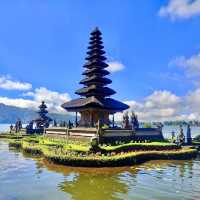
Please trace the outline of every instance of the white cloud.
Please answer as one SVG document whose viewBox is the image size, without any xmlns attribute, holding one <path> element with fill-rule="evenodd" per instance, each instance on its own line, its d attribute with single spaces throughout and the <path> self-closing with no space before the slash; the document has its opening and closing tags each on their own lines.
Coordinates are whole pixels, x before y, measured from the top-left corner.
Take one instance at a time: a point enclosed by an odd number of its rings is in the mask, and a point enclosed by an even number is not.
<svg viewBox="0 0 200 200">
<path fill-rule="evenodd" d="M 66 112 L 61 106 L 61 104 L 70 100 L 70 97 L 68 93 L 61 93 L 54 91 L 49 90 L 43 87 L 39 88 L 37 88 L 33 91 L 29 91 L 29 92 L 23 94 L 24 97 L 28 97 L 32 99 L 22 98 L 12 98 L 4 97 L 0 96 L 0 103 L 2 103 L 6 105 L 14 106 L 22 108 L 26 108 L 36 110 L 38 110 L 38 107 L 41 103 L 43 100 L 47 104 L 49 112 L 54 113 L 61 113 L 65 114 Z"/>
<path fill-rule="evenodd" d="M 2 103 L 6 105 L 19 107 L 22 108 L 37 109 L 38 105 L 38 103 L 32 100 L 25 99 L 21 98 L 12 98 L 4 97 L 0 97 L 0 103 Z"/>
<path fill-rule="evenodd" d="M 180 97 L 176 95 L 169 91 L 164 90 L 162 91 L 155 91 L 147 97 L 143 98 L 140 102 L 132 100 L 123 102 L 130 106 L 129 112 L 133 110 L 136 112 L 140 121 L 154 121 L 177 120 L 200 120 L 200 87 L 195 90 L 190 92 L 184 96 Z M 59 92 L 49 90 L 43 87 L 35 89 L 33 92 L 28 92 L 23 96 L 27 96 L 33 99 L 0 97 L 0 103 L 3 103 L 7 105 L 15 106 L 23 108 L 27 108 L 37 110 L 42 100 L 46 102 L 49 111 L 53 113 L 66 113 L 66 111 L 60 107 L 61 104 L 70 100 L 70 96 L 66 93 L 57 93 Z M 122 113 L 118 113 L 114 116 L 116 120 L 122 120 Z"/>
<path fill-rule="evenodd" d="M 150 95 L 146 97 L 140 102 L 134 102 L 134 104 L 127 102 L 126 102 L 130 107 L 129 111 L 130 110 L 134 110 L 137 114 L 140 120 L 145 121 L 152 121 L 156 120 L 161 121 L 166 120 L 173 117 L 179 112 L 179 108 L 182 103 L 181 98 L 177 96 L 169 91 L 164 90 L 162 91 L 155 91 Z"/>
<path fill-rule="evenodd" d="M 10 76 L 0 76 L 0 88 L 8 90 L 30 90 L 32 87 L 33 86 L 29 83 L 25 83 L 17 81 L 13 81 Z"/>
<path fill-rule="evenodd" d="M 185 19 L 190 18 L 194 16 L 200 15 L 200 0 L 169 0 L 168 4 L 160 8 L 159 13 L 160 16 L 169 17 L 173 20 L 178 19 Z"/>
<path fill-rule="evenodd" d="M 187 107 L 190 111 L 195 112 L 196 112 L 200 113 L 200 88 L 197 88 L 197 89 L 188 93 L 185 100 L 186 100 Z"/>
<path fill-rule="evenodd" d="M 178 96 L 169 91 L 164 90 L 162 91 L 155 91 L 151 94 L 139 102 L 133 101 L 127 101 L 123 103 L 127 103 L 130 107 L 129 112 L 133 110 L 136 112 L 140 121 L 154 121 L 177 120 L 200 120 L 200 88 L 190 92 L 184 96 Z M 118 120 L 122 120 L 122 113 L 117 113 L 116 115 L 116 119 Z"/>
<path fill-rule="evenodd" d="M 153 94 L 152 94 L 145 99 L 145 107 L 150 108 L 165 108 L 169 106 L 177 106 L 181 101 L 180 97 L 176 96 L 176 95 L 171 93 L 171 92 L 165 90 L 163 91 L 154 91 Z"/>
<path fill-rule="evenodd" d="M 112 61 L 114 62 L 108 62 L 108 66 L 109 65 L 107 69 L 107 70 L 111 72 L 115 72 L 123 70 L 125 67 L 123 64 L 117 61 Z"/>
<path fill-rule="evenodd" d="M 185 56 L 181 56 L 176 58 L 169 63 L 169 65 L 175 66 L 183 68 L 186 72 L 186 76 L 189 77 L 196 77 L 200 76 L 200 53 L 199 53 L 195 55 L 190 56 L 192 57 L 186 58 Z"/>
<path fill-rule="evenodd" d="M 70 100 L 71 99 L 68 93 L 57 93 L 59 92 L 49 90 L 43 87 L 41 87 L 34 90 L 36 91 L 33 92 L 28 92 L 23 95 L 25 96 L 29 96 L 33 98 L 34 102 L 41 103 L 41 101 L 45 101 L 48 107 L 48 110 L 51 112 L 57 113 L 61 112 L 62 113 L 66 113 L 66 112 L 61 106 L 61 104 Z"/>
<path fill-rule="evenodd" d="M 200 87 L 195 90 L 190 92 L 184 96 L 178 96 L 169 91 L 165 90 L 161 90 L 155 91 L 151 94 L 149 96 L 145 97 L 140 101 L 136 101 L 132 100 L 124 102 L 130 106 L 129 111 L 134 110 L 138 116 L 140 121 L 153 121 L 176 120 L 200 120 Z M 27 108 L 37 110 L 42 101 L 44 100 L 48 106 L 48 110 L 52 113 L 66 113 L 66 111 L 61 108 L 61 104 L 70 100 L 71 99 L 68 93 L 60 93 L 56 91 L 49 90 L 43 86 L 32 91 L 29 91 L 23 94 L 24 98 L 12 98 L 4 97 L 0 96 L 0 103 L 3 103 L 7 105 L 15 106 L 23 108 Z M 122 113 L 116 113 L 116 120 L 122 120 Z"/>
<path fill-rule="evenodd" d="M 143 104 L 132 100 L 133 101 L 125 101 L 124 103 L 129 105 L 132 110 L 136 110 L 141 109 L 143 108 Z"/>
</svg>

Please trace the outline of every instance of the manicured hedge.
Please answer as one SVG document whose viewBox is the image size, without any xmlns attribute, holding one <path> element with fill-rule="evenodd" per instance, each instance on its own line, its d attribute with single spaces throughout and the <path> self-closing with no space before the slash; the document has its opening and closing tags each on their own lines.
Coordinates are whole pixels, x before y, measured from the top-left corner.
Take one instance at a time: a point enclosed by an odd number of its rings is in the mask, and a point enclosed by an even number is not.
<svg viewBox="0 0 200 200">
<path fill-rule="evenodd" d="M 112 167 L 125 166 L 129 166 L 137 164 L 142 163 L 149 160 L 170 159 L 180 160 L 183 159 L 190 159 L 196 156 L 197 154 L 197 150 L 195 149 L 181 149 L 183 150 L 173 151 L 158 151 L 136 152 L 132 152 L 114 156 L 87 156 L 85 157 L 56 154 L 54 152 L 46 150 L 43 153 L 46 159 L 55 163 L 60 164 L 71 166 L 93 167 Z"/>
<path fill-rule="evenodd" d="M 33 154 L 42 155 L 48 160 L 58 164 L 62 164 L 72 166 L 95 167 L 100 167 L 125 166 L 137 164 L 150 160 L 159 159 L 188 159 L 192 158 L 197 155 L 197 149 L 185 148 L 181 148 L 173 144 L 156 142 L 154 143 L 133 143 L 123 144 L 115 146 L 101 146 L 98 152 L 93 152 L 89 150 L 88 146 L 83 146 L 75 144 L 68 144 L 58 141 L 52 141 L 46 140 L 42 137 L 29 137 L 20 139 L 10 140 L 9 141 L 10 146 L 21 147 L 23 151 Z"/>
<path fill-rule="evenodd" d="M 181 147 L 171 143 L 157 142 L 154 142 L 150 143 L 129 143 L 116 146 L 102 146 L 101 145 L 100 150 L 105 153 L 106 152 L 118 152 L 116 153 L 123 151 L 123 152 L 136 151 L 149 151 L 156 150 L 154 151 L 171 150 L 176 150 L 181 148 Z"/>
</svg>

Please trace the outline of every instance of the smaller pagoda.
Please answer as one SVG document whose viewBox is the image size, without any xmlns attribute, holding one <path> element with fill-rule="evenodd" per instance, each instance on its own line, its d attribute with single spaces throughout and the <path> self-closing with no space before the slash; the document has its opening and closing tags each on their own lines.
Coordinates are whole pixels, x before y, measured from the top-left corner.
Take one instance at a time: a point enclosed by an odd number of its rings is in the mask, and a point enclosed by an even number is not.
<svg viewBox="0 0 200 200">
<path fill-rule="evenodd" d="M 44 129 L 49 127 L 49 125 L 52 120 L 51 118 L 46 115 L 48 114 L 47 107 L 44 101 L 42 101 L 41 105 L 39 107 L 39 111 L 37 112 L 39 115 L 39 117 L 34 120 L 31 121 L 26 127 L 26 133 L 28 134 L 32 134 L 36 133 L 40 134 L 44 132 Z M 34 129 L 34 124 L 36 124 L 36 125 Z"/>
<path fill-rule="evenodd" d="M 95 30 L 91 32 L 89 45 L 87 53 L 86 62 L 83 66 L 86 70 L 81 74 L 85 76 L 80 82 L 83 86 L 83 87 L 75 92 L 77 94 L 81 96 L 81 98 L 75 99 L 65 103 L 61 106 L 65 109 L 70 112 L 80 113 L 81 117 L 79 123 L 76 116 L 76 124 L 80 127 L 95 127 L 98 122 L 100 122 L 100 124 L 110 126 L 109 115 L 113 115 L 117 112 L 121 112 L 129 108 L 129 106 L 125 104 L 110 97 L 117 92 L 106 86 L 113 82 L 105 76 L 109 75 L 109 73 L 106 69 L 109 65 L 105 62 L 106 60 L 105 53 L 102 38 L 102 34 L 98 28 L 95 28 Z"/>
<path fill-rule="evenodd" d="M 46 115 L 48 114 L 47 107 L 44 101 L 42 101 L 41 105 L 39 107 L 39 111 L 37 112 L 39 115 L 39 117 L 33 121 L 36 123 L 36 128 L 40 129 L 41 127 L 41 129 L 46 128 L 48 128 L 50 123 L 52 120 L 51 118 Z"/>
</svg>

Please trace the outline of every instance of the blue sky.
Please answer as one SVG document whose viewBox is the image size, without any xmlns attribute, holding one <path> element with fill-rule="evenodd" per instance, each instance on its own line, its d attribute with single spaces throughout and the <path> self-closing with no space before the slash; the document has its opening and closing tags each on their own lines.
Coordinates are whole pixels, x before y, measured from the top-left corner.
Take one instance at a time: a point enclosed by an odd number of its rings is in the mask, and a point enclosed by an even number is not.
<svg viewBox="0 0 200 200">
<path fill-rule="evenodd" d="M 200 85 L 194 71 L 200 73 L 200 62 L 198 57 L 200 50 L 200 31 L 199 24 L 200 4 L 199 0 L 192 1 L 186 0 L 156 0 L 152 1 L 142 0 L 86 0 L 34 1 L 0 1 L 0 102 L 11 105 L 17 104 L 11 100 L 21 99 L 20 106 L 22 100 L 38 101 L 42 99 L 41 88 L 50 94 L 54 92 L 49 105 L 53 107 L 57 96 L 59 104 L 64 99 L 75 98 L 74 91 L 81 87 L 78 83 L 81 77 L 90 32 L 97 26 L 102 30 L 105 49 L 107 53 L 108 62 L 121 65 L 123 69 L 118 71 L 114 71 L 111 75 L 113 82 L 110 87 L 117 91 L 115 98 L 133 103 L 133 109 L 137 110 L 139 105 L 143 106 L 152 95 L 165 95 L 169 98 L 173 95 L 185 103 L 188 96 L 198 91 Z M 181 109 L 169 117 L 186 116 L 193 114 L 199 118 L 199 113 L 195 114 L 192 109 L 181 111 Z M 27 88 L 9 88 L 4 85 L 9 82 L 15 83 L 30 84 Z M 175 106 L 170 105 L 154 109 L 169 109 Z M 144 112 L 144 108 L 139 108 L 138 112 Z"/>
</svg>

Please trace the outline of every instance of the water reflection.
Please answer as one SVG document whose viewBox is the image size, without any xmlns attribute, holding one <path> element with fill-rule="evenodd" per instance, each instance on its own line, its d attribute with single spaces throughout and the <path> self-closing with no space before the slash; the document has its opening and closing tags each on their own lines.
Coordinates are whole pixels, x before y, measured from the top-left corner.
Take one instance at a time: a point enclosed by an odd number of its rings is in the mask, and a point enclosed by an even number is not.
<svg viewBox="0 0 200 200">
<path fill-rule="evenodd" d="M 75 168 L 52 164 L 40 157 L 34 156 L 34 157 L 13 148 L 8 149 L 8 145 L 0 141 L 0 199 L 6 200 L 11 199 L 18 199 L 23 200 L 38 199 L 49 200 L 53 199 L 66 200 L 83 200 L 87 199 L 96 200 L 102 199 L 109 200 L 131 199 L 142 200 L 167 200 L 198 199 L 200 191 L 200 162 L 198 159 L 193 161 L 151 161 L 138 166 L 119 168 L 99 168 L 101 169 Z M 18 193 L 23 189 L 24 193 Z M 5 184 L 9 186 L 8 188 Z"/>
<path fill-rule="evenodd" d="M 48 170 L 61 173 L 64 175 L 63 181 L 58 184 L 58 188 L 62 191 L 70 194 L 72 199 L 77 200 L 93 199 L 97 200 L 100 199 L 104 199 L 115 200 L 124 199 L 122 196 L 128 192 L 128 185 L 126 181 L 122 180 L 122 176 L 125 176 L 124 171 L 125 168 L 109 169 L 110 168 L 98 169 L 76 168 L 55 165 L 48 162 L 44 160 L 44 164 Z"/>
</svg>

